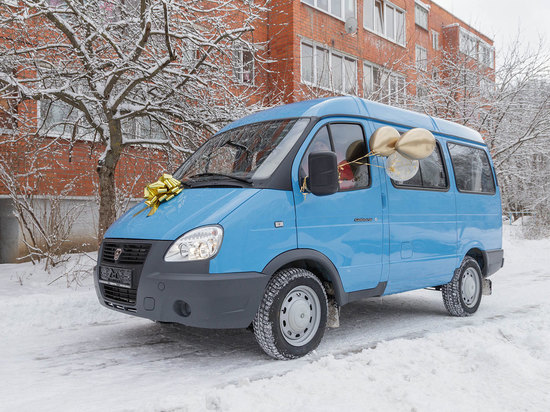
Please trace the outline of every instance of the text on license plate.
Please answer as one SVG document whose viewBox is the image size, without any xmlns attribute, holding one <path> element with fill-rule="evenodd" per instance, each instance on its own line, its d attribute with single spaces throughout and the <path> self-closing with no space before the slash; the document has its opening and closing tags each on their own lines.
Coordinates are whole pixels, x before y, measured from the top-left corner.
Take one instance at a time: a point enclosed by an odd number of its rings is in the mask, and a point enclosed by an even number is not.
<svg viewBox="0 0 550 412">
<path fill-rule="evenodd" d="M 128 288 L 132 287 L 132 269 L 119 268 L 104 266 L 100 266 L 99 277 L 99 282 L 112 285 L 120 286 Z"/>
</svg>

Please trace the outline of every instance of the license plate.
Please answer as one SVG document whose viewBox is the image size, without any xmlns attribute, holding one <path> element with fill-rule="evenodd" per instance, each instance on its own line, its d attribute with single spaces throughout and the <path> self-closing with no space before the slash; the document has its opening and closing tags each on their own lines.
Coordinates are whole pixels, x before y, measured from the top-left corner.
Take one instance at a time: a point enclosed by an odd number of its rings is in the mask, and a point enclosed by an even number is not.
<svg viewBox="0 0 550 412">
<path fill-rule="evenodd" d="M 99 275 L 99 282 L 106 284 L 128 288 L 132 288 L 132 269 L 119 268 L 104 266 L 100 266 Z"/>
</svg>

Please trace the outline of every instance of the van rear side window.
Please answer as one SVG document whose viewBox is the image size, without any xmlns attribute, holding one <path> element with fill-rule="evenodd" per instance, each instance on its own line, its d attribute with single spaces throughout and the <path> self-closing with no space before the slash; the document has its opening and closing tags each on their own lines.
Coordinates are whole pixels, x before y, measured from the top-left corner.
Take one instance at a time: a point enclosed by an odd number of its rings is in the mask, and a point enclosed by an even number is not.
<svg viewBox="0 0 550 412">
<path fill-rule="evenodd" d="M 460 144 L 456 144 L 448 143 L 448 146 L 454 171 L 457 188 L 460 192 L 480 193 L 491 194 L 495 194 L 495 187 L 492 170 L 488 158 L 487 154 L 484 150 L 477 148 Z"/>
<path fill-rule="evenodd" d="M 437 190 L 444 190 L 448 188 L 448 181 L 442 157 L 441 148 L 438 142 L 436 148 L 428 158 L 426 158 L 419 161 L 419 169 L 415 176 L 408 180 L 402 182 L 396 181 L 392 181 L 396 187 L 401 188 Z"/>
</svg>

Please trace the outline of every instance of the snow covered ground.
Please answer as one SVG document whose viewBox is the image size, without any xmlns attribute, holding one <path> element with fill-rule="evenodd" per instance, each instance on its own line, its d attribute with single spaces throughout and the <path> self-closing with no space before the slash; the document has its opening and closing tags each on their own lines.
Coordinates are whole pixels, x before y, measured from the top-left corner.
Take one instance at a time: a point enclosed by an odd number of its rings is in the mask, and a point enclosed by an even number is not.
<svg viewBox="0 0 550 412">
<path fill-rule="evenodd" d="M 201 410 L 254 411 L 300 410 L 307 411 L 389 411 L 485 411 L 550 410 L 550 240 L 529 241 L 518 238 L 515 227 L 505 226 L 505 268 L 493 276 L 493 296 L 485 296 L 476 315 L 469 318 L 453 318 L 446 315 L 440 293 L 424 290 L 358 302 L 342 308 L 340 328 L 328 330 L 318 350 L 303 359 L 285 362 L 272 360 L 262 353 L 251 332 L 244 330 L 203 330 L 173 325 L 163 325 L 113 312 L 98 305 L 90 277 L 81 286 L 68 288 L 65 276 L 47 285 L 68 270 L 61 268 L 48 275 L 29 264 L 0 265 L 0 411 L 88 410 L 193 411 Z M 90 259 L 82 258 L 80 263 L 72 262 L 73 270 L 84 269 L 92 264 Z"/>
</svg>

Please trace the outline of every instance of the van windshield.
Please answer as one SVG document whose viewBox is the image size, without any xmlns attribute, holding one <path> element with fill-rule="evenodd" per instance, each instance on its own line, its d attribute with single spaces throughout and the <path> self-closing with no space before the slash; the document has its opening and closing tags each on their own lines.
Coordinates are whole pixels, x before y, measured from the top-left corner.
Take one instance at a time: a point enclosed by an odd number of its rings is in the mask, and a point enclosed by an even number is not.
<svg viewBox="0 0 550 412">
<path fill-rule="evenodd" d="M 250 183 L 255 180 L 260 180 L 269 178 L 295 144 L 309 123 L 309 118 L 276 120 L 250 124 L 232 129 L 212 137 L 185 161 L 173 175 L 177 180 L 186 180 L 196 178 L 227 178 Z"/>
</svg>

